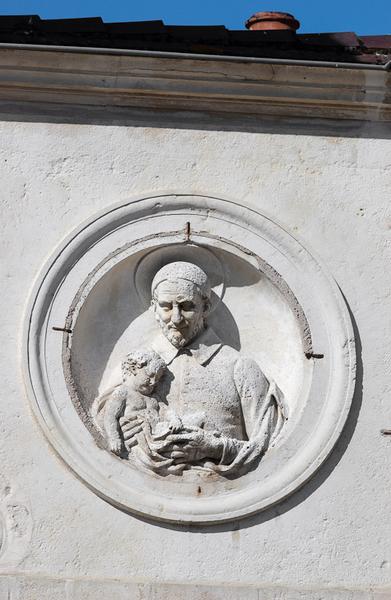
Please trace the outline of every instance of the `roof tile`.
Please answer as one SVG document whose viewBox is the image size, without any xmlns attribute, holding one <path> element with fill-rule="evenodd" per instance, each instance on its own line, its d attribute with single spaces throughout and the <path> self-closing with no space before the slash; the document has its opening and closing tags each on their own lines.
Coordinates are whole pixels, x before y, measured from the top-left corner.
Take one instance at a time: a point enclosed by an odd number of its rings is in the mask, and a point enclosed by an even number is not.
<svg viewBox="0 0 391 600">
<path fill-rule="evenodd" d="M 167 26 L 160 20 L 111 23 L 104 23 L 100 17 L 73 19 L 59 19 L 45 20 L 36 15 L 18 15 L 14 16 L 0 16 L 0 43 L 34 44 L 130 49 L 172 52 L 188 52 L 208 54 L 222 54 L 230 56 L 256 57 L 346 62 L 374 64 L 384 64 L 391 59 L 391 35 L 358 37 L 354 32 L 341 32 L 298 34 L 290 30 L 259 31 L 243 30 L 228 30 L 223 26 Z"/>
</svg>

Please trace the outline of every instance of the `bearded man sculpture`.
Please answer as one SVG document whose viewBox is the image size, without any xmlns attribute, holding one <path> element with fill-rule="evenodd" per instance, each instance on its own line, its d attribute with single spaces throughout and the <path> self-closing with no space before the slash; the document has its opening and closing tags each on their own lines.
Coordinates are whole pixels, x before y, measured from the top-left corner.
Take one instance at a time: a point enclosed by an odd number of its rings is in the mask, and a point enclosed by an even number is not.
<svg viewBox="0 0 391 600">
<path fill-rule="evenodd" d="M 154 277 L 151 288 L 152 299 L 151 308 L 154 312 L 159 329 L 151 348 L 165 361 L 165 373 L 157 385 L 156 392 L 159 399 L 159 427 L 147 425 L 143 417 L 119 420 L 125 447 L 130 447 L 129 460 L 138 453 L 143 465 L 162 475 L 180 474 L 189 469 L 205 469 L 226 476 L 236 477 L 255 467 L 279 433 L 288 415 L 282 393 L 276 385 L 267 379 L 255 361 L 241 356 L 239 352 L 223 343 L 208 324 L 207 319 L 211 304 L 211 290 L 207 275 L 200 267 L 188 262 L 173 262 L 160 269 Z"/>
</svg>

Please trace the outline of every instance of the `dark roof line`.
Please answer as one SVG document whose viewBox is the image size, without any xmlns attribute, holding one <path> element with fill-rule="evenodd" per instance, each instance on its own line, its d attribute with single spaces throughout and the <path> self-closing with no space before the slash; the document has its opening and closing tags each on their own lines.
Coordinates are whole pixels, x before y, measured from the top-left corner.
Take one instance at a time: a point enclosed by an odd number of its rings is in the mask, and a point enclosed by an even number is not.
<svg viewBox="0 0 391 600">
<path fill-rule="evenodd" d="M 300 60 L 325 61 L 384 65 L 391 60 L 391 35 L 373 36 L 358 36 L 352 32 L 343 32 L 300 34 L 287 30 L 261 31 L 237 30 L 229 30 L 222 26 L 167 26 L 160 20 L 153 21 L 106 23 L 99 17 L 72 19 L 42 19 L 37 15 L 17 15 L 15 16 L 0 16 L 0 43 L 54 46 L 71 46 L 169 52 Z"/>
</svg>

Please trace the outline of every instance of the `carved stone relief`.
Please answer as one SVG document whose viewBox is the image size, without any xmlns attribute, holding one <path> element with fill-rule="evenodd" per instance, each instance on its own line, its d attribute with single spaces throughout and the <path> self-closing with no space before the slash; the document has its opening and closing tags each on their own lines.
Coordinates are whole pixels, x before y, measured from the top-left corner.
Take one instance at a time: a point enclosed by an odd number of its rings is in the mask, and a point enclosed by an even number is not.
<svg viewBox="0 0 391 600">
<path fill-rule="evenodd" d="M 232 519 L 264 508 L 289 494 L 315 471 L 330 451 L 344 424 L 351 400 L 354 378 L 354 343 L 346 310 L 336 285 L 301 244 L 267 218 L 226 201 L 200 197 L 168 196 L 131 203 L 103 214 L 70 238 L 44 272 L 31 302 L 26 330 L 27 368 L 34 408 L 47 436 L 73 470 L 99 494 L 120 507 L 162 520 L 208 522 Z"/>
<path fill-rule="evenodd" d="M 223 343 L 209 325 L 207 319 L 211 304 L 211 288 L 207 274 L 198 266 L 189 262 L 180 261 L 167 264 L 156 273 L 151 285 L 151 303 L 158 330 L 151 349 L 137 349 L 129 353 L 122 362 L 121 382 L 107 390 L 93 402 L 91 413 L 95 423 L 101 431 L 111 451 L 122 458 L 134 461 L 161 475 L 172 474 L 181 475 L 184 470 L 198 468 L 228 476 L 237 476 L 254 466 L 276 438 L 288 416 L 288 410 L 281 391 L 275 383 L 268 380 L 256 362 Z"/>
</svg>

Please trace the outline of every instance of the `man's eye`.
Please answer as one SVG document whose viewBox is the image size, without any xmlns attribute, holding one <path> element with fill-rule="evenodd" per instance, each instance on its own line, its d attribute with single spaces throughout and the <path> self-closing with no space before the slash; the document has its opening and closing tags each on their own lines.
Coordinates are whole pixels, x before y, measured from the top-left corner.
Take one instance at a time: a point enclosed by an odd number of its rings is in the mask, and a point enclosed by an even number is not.
<svg viewBox="0 0 391 600">
<path fill-rule="evenodd" d="M 172 308 L 173 307 L 169 304 L 165 303 L 159 303 L 159 306 L 164 309 L 168 310 Z"/>
<path fill-rule="evenodd" d="M 194 304 L 191 302 L 185 302 L 181 304 L 181 307 L 183 311 L 190 311 L 194 310 Z"/>
</svg>

